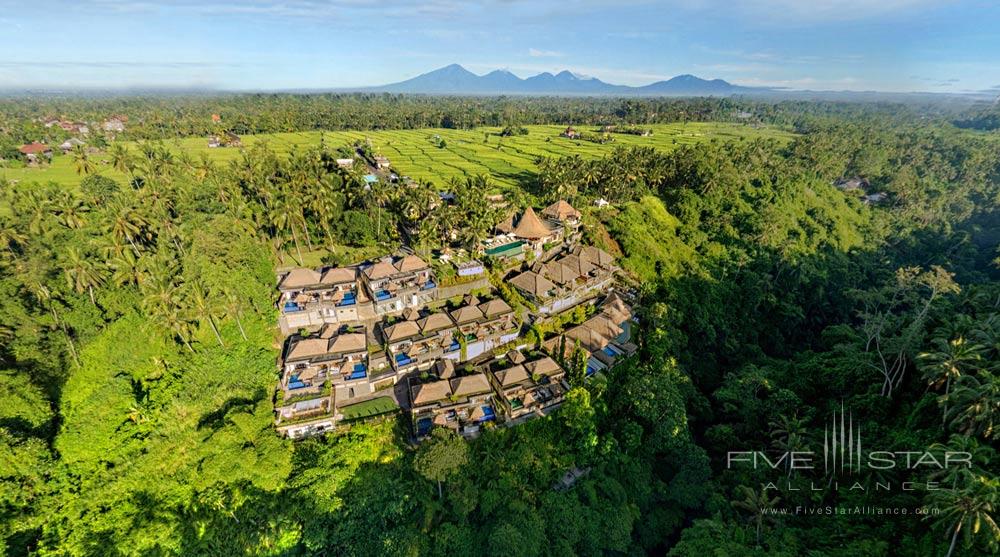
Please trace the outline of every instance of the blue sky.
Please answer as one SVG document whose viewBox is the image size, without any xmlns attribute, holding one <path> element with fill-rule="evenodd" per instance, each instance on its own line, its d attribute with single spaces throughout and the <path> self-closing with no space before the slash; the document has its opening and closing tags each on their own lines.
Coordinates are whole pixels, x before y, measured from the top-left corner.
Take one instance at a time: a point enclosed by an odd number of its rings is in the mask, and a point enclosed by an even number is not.
<svg viewBox="0 0 1000 557">
<path fill-rule="evenodd" d="M 478 74 L 504 67 L 523 77 L 540 72 L 566 69 L 614 83 L 639 85 L 685 73 L 743 84 L 809 89 L 961 92 L 1000 88 L 1000 3 L 984 0 L 562 0 L 250 0 L 241 2 L 218 0 L 125 0 L 24 2 L 0 0 L 0 87 L 113 87 L 162 86 L 242 89 L 331 88 L 382 84 L 405 79 L 450 63 L 459 63 Z"/>
</svg>

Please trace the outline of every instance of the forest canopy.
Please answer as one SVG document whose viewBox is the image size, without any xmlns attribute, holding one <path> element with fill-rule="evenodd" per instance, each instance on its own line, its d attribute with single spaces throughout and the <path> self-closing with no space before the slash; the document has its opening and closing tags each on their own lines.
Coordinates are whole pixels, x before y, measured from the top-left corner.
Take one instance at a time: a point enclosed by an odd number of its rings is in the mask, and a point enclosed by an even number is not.
<svg viewBox="0 0 1000 557">
<path fill-rule="evenodd" d="M 814 103 L 755 104 L 740 100 L 446 99 L 373 95 L 265 96 L 0 100 L 0 126 L 7 144 L 33 140 L 46 116 L 70 113 L 83 120 L 128 113 L 131 130 L 103 146 L 123 181 L 87 167 L 81 187 L 29 182 L 0 184 L 0 546 L 9 555 L 860 555 L 995 554 L 999 545 L 997 455 L 1000 403 L 1000 143 L 995 131 L 959 129 L 951 121 L 969 116 L 919 107 Z M 725 121 L 750 105 L 757 121 L 796 130 L 794 140 L 713 141 L 669 151 L 617 148 L 604 158 L 545 157 L 510 199 L 518 207 L 566 199 L 584 210 L 586 238 L 616 256 L 639 295 L 638 355 L 572 391 L 558 413 L 511 428 L 497 428 L 468 443 L 441 434 L 415 448 L 407 442 L 403 417 L 358 424 L 344 433 L 293 443 L 274 434 L 276 266 L 345 262 L 394 250 L 405 240 L 420 253 L 479 243 L 504 215 L 481 201 L 495 189 L 488 175 L 448 183 L 455 202 L 443 206 L 433 185 L 366 187 L 360 174 L 335 163 L 347 146 L 323 145 L 283 155 L 256 144 L 225 164 L 180 157 L 156 139 L 213 133 L 204 116 L 217 111 L 237 134 L 310 129 L 518 126 L 531 123 Z M 821 450 L 825 425 L 840 408 L 848 408 L 869 446 L 971 453 L 970 466 L 939 471 L 898 469 L 863 474 L 859 483 L 941 482 L 948 490 L 875 491 L 766 489 L 768 482 L 828 483 L 823 472 L 726 466 L 727 451 Z M 864 505 L 938 510 L 925 516 L 814 516 L 769 513 L 767 509 Z M 569 488 L 558 486 L 569 470 L 586 470 Z M 843 182 L 863 178 L 865 191 L 847 191 Z"/>
</svg>

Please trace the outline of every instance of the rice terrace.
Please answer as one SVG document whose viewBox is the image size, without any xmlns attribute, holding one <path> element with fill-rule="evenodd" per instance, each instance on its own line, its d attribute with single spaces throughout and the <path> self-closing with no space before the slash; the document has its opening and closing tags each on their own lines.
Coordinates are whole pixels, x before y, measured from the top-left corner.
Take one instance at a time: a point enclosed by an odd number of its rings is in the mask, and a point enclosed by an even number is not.
<svg viewBox="0 0 1000 557">
<path fill-rule="evenodd" d="M 315 131 L 241 136 L 244 148 L 265 141 L 278 154 L 286 154 L 298 148 L 317 145 L 321 142 L 337 147 L 370 140 L 375 150 L 391 159 L 395 168 L 416 180 L 426 180 L 442 186 L 457 177 L 489 174 L 498 185 L 513 186 L 536 170 L 535 162 L 540 157 L 557 157 L 577 155 L 586 158 L 598 158 L 609 154 L 617 147 L 652 147 L 665 151 L 704 142 L 759 138 L 789 141 L 794 135 L 775 127 L 753 127 L 749 125 L 715 122 L 687 122 L 643 126 L 653 132 L 647 136 L 613 134 L 614 141 L 603 144 L 561 137 L 567 126 L 555 125 L 528 125 L 526 135 L 503 137 L 500 128 L 480 128 L 469 130 L 432 128 L 427 129 L 362 131 Z M 23 181 L 48 181 L 76 185 L 86 176 L 75 171 L 71 156 L 54 157 L 50 164 L 39 168 L 0 168 L 0 178 Z M 214 162 L 233 160 L 240 156 L 240 149 L 210 148 L 203 137 L 166 140 L 165 145 L 178 152 L 184 152 L 196 159 L 204 155 Z M 121 180 L 123 175 L 111 168 L 102 168 L 102 174 Z M 590 131 L 597 126 L 579 126 L 581 131 Z M 99 165 L 107 157 L 96 156 Z"/>
</svg>

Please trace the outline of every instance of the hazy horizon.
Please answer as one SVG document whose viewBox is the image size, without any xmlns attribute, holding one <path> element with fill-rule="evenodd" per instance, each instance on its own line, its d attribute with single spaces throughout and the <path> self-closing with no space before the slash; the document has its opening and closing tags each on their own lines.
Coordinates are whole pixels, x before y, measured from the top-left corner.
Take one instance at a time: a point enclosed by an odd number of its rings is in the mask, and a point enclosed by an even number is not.
<svg viewBox="0 0 1000 557">
<path fill-rule="evenodd" d="M 181 0 L 164 5 L 140 0 L 106 0 L 72 3 L 59 0 L 45 5 L 52 9 L 25 11 L 22 5 L 1 0 L 3 34 L 0 38 L 0 89 L 273 91 L 357 89 L 398 82 L 455 62 L 479 75 L 505 68 L 520 77 L 566 70 L 615 84 L 640 86 L 686 73 L 745 86 L 820 91 L 971 93 L 1000 92 L 1000 37 L 992 30 L 1000 19 L 1000 7 L 978 1 L 888 0 L 876 4 L 861 0 L 820 0 L 807 5 L 791 0 L 750 0 L 735 8 L 720 0 L 654 2 L 593 0 L 558 2 L 487 1 L 472 5 L 452 0 L 328 0 L 255 0 L 239 3 Z"/>
</svg>

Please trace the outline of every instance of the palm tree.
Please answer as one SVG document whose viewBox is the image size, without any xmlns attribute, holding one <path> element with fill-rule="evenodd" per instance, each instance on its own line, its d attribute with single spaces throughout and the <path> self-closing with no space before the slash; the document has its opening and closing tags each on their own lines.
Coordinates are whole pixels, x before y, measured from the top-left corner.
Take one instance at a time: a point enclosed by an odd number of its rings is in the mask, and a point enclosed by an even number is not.
<svg viewBox="0 0 1000 557">
<path fill-rule="evenodd" d="M 224 297 L 226 304 L 226 309 L 228 314 L 233 316 L 238 326 L 241 335 L 244 341 L 248 340 L 240 317 L 242 304 L 240 303 L 240 299 L 234 292 L 228 291 L 224 293 Z"/>
<path fill-rule="evenodd" d="M 190 322 L 184 316 L 176 297 L 177 287 L 170 279 L 154 275 L 153 279 L 142 285 L 143 297 L 140 304 L 151 320 L 151 321 L 181 340 L 184 345 L 193 353 L 194 349 L 190 342 L 191 330 Z"/>
<path fill-rule="evenodd" d="M 134 168 L 134 161 L 127 147 L 123 144 L 115 142 L 111 147 L 109 152 L 112 168 L 129 176 L 131 181 Z"/>
<path fill-rule="evenodd" d="M 71 229 L 77 229 L 81 228 L 85 225 L 84 214 L 90 211 L 90 207 L 80 199 L 67 192 L 63 192 L 57 201 L 57 213 L 61 224 Z"/>
<path fill-rule="evenodd" d="M 765 488 L 762 487 L 759 492 L 752 489 L 746 486 L 740 486 L 739 489 L 744 498 L 731 503 L 735 508 L 747 511 L 752 514 L 750 520 L 755 524 L 756 538 L 756 545 L 761 546 L 761 536 L 764 522 L 770 509 L 779 501 L 779 497 L 769 498 Z"/>
<path fill-rule="evenodd" d="M 69 349 L 70 355 L 78 367 L 80 362 L 74 341 L 67 325 L 62 319 L 57 309 L 57 295 L 46 284 L 44 278 L 47 272 L 39 260 L 34 261 L 26 260 L 17 270 L 19 276 L 23 277 L 22 281 L 30 294 L 38 301 L 41 306 L 46 307 L 51 315 L 56 326 L 62 330 Z"/>
<path fill-rule="evenodd" d="M 769 425 L 771 429 L 770 435 L 774 446 L 781 451 L 785 453 L 789 453 L 801 450 L 805 441 L 806 433 L 806 420 L 797 418 L 796 416 L 789 417 L 784 415 L 780 415 L 778 421 L 772 421 Z M 790 459 L 786 459 L 788 476 L 791 477 L 793 470 Z"/>
<path fill-rule="evenodd" d="M 110 231 L 113 237 L 122 245 L 122 240 L 127 240 L 138 258 L 141 254 L 136 240 L 142 238 L 142 236 L 150 237 L 152 235 L 148 231 L 148 223 L 144 217 L 137 211 L 131 208 L 121 208 L 114 217 L 112 222 Z"/>
<path fill-rule="evenodd" d="M 941 400 L 943 407 L 943 421 L 948 413 L 947 401 L 953 382 L 962 377 L 963 373 L 975 366 L 980 361 L 983 350 L 981 346 L 967 342 L 964 338 L 958 337 L 950 341 L 940 337 L 933 340 L 937 350 L 919 354 L 920 367 L 930 387 L 939 387 L 943 384 L 945 388 L 944 395 Z"/>
<path fill-rule="evenodd" d="M 295 211 L 290 200 L 287 196 L 282 196 L 276 200 L 275 206 L 273 206 L 269 215 L 272 225 L 277 233 L 282 234 L 286 231 L 290 231 L 292 236 L 298 257 L 298 264 L 303 266 L 303 259 L 298 238 L 295 230 L 298 220 L 294 215 Z"/>
<path fill-rule="evenodd" d="M 95 169 L 94 164 L 83 145 L 77 145 L 73 150 L 73 159 L 77 174 L 81 174 L 90 175 Z"/>
<path fill-rule="evenodd" d="M 946 415 L 952 426 L 967 435 L 982 435 L 985 439 L 994 441 L 1000 438 L 1000 429 L 995 429 L 995 423 L 1000 414 L 1000 379 L 986 369 L 980 369 L 976 375 L 965 375 L 957 380 L 953 393 L 945 397 L 946 401 L 955 404 Z"/>
<path fill-rule="evenodd" d="M 18 255 L 16 250 L 24 246 L 27 240 L 27 236 L 23 234 L 11 223 L 5 218 L 0 224 L 0 246 L 4 247 L 13 259 L 17 259 Z"/>
<path fill-rule="evenodd" d="M 225 344 L 221 336 L 215 321 L 215 316 L 218 311 L 218 306 L 214 302 L 207 289 L 200 281 L 194 281 L 186 284 L 185 293 L 185 300 L 190 306 L 193 311 L 203 319 L 208 321 L 215 336 L 220 346 L 225 348 Z"/>
<path fill-rule="evenodd" d="M 947 557 L 953 555 L 960 534 L 964 534 L 964 547 L 971 547 L 975 536 L 985 532 L 987 549 L 995 550 L 1000 542 L 1000 530 L 993 516 L 998 507 L 998 498 L 1000 479 L 983 475 L 975 475 L 963 468 L 965 475 L 963 485 L 955 488 L 930 491 L 929 506 L 936 507 L 940 512 L 935 515 L 929 515 L 924 519 L 933 519 L 936 527 L 945 529 L 951 536 Z"/>
<path fill-rule="evenodd" d="M 92 304 L 96 306 L 96 302 L 94 294 L 94 289 L 104 284 L 104 276 L 99 266 L 82 254 L 78 248 L 74 247 L 66 248 L 64 266 L 63 270 L 68 286 L 78 293 L 88 292 Z"/>
</svg>

